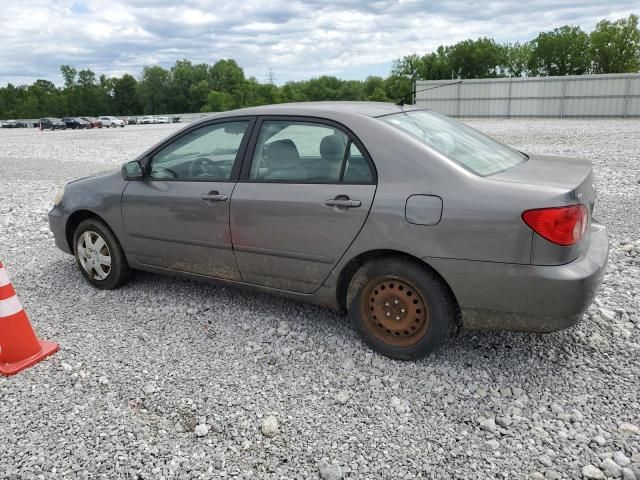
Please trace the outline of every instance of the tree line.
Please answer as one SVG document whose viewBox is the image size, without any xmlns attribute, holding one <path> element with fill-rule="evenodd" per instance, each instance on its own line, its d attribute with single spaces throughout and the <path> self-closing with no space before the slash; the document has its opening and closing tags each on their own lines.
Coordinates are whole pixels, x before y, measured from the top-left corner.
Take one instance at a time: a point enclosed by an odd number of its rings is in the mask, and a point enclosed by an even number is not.
<svg viewBox="0 0 640 480">
<path fill-rule="evenodd" d="M 602 20 L 590 34 L 575 26 L 565 26 L 540 34 L 530 42 L 499 44 L 490 38 L 469 39 L 450 46 L 440 46 L 435 52 L 409 55 L 395 61 L 388 77 L 371 76 L 363 80 L 342 80 L 330 75 L 278 85 L 260 82 L 254 77 L 246 77 L 242 68 L 232 59 L 223 59 L 211 64 L 195 64 L 188 60 L 178 60 L 169 70 L 159 66 L 145 66 L 137 79 L 129 73 L 119 77 L 98 76 L 90 69 L 77 69 L 69 65 L 61 65 L 60 71 L 64 84 L 60 87 L 47 80 L 36 80 L 33 84 L 16 86 L 10 84 L 0 89 L 0 118 L 36 118 L 45 116 L 116 115 L 165 114 L 220 111 L 249 106 L 287 102 L 337 100 L 395 101 L 411 92 L 415 79 L 478 78 L 637 72 L 640 68 L 640 33 L 637 14 L 616 21 Z"/>
<path fill-rule="evenodd" d="M 30 85 L 15 86 L 10 84 L 0 90 L 0 118 L 37 118 L 47 116 L 90 116 L 109 115 L 128 116 L 146 114 L 166 114 L 221 111 L 256 105 L 289 102 L 334 100 L 356 100 L 389 101 L 403 96 L 413 88 L 409 78 L 391 76 L 387 78 L 371 76 L 363 80 L 343 80 L 330 76 L 323 76 L 304 81 L 290 82 L 280 86 L 270 83 L 262 83 L 253 77 L 246 78 L 242 68 L 232 59 L 222 59 L 213 64 L 196 64 L 186 60 L 178 60 L 169 70 L 159 66 L 145 66 L 138 79 L 129 74 L 118 77 L 97 76 L 91 69 L 78 70 L 68 65 L 61 65 L 60 70 L 64 83 L 62 88 L 47 80 L 38 80 Z"/>
<path fill-rule="evenodd" d="M 531 41 L 500 44 L 489 38 L 468 39 L 450 46 L 439 46 L 435 51 L 423 55 L 411 54 L 393 62 L 392 74 L 422 80 L 434 80 L 460 78 L 479 78 L 578 75 L 592 73 L 598 74 L 639 72 L 640 68 L 640 33 L 637 14 L 615 21 L 601 20 L 589 34 L 577 26 L 566 25 L 551 31 L 541 33 Z"/>
</svg>

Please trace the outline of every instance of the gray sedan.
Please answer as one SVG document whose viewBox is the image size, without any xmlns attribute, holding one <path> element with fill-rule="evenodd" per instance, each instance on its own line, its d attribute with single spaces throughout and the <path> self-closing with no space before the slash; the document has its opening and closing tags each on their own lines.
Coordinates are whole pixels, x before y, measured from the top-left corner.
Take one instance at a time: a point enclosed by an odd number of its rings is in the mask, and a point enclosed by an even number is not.
<svg viewBox="0 0 640 480">
<path fill-rule="evenodd" d="M 606 228 L 591 215 L 596 198 L 590 161 L 523 154 L 447 117 L 414 107 L 379 103 L 332 102 L 264 106 L 222 113 L 189 125 L 124 165 L 121 170 L 73 181 L 58 194 L 48 219 L 58 247 L 75 256 L 81 273 L 97 288 L 112 289 L 124 284 L 133 269 L 216 281 L 279 294 L 347 311 L 356 330 L 371 347 L 393 358 L 412 359 L 428 354 L 458 327 L 548 332 L 568 327 L 580 320 L 600 284 L 607 260 L 608 244 Z"/>
</svg>

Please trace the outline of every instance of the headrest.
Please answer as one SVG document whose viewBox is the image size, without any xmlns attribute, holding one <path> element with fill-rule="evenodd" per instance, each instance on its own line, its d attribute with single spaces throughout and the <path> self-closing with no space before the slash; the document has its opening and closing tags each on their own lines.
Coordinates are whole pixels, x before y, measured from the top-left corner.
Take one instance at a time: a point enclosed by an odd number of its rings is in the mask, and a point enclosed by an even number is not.
<svg viewBox="0 0 640 480">
<path fill-rule="evenodd" d="M 333 134 L 325 137 L 321 140 L 320 147 L 320 153 L 323 159 L 329 161 L 335 161 L 342 160 L 345 152 L 345 146 L 344 136 L 339 134 Z"/>
<path fill-rule="evenodd" d="M 275 141 L 268 145 L 266 155 L 270 165 L 297 163 L 300 159 L 298 149 L 293 141 L 289 139 L 284 139 Z"/>
</svg>

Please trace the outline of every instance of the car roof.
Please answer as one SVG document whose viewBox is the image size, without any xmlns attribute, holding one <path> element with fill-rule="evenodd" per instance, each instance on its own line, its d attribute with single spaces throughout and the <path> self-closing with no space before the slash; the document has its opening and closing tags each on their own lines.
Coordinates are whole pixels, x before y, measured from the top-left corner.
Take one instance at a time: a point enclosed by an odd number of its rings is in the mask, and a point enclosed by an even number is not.
<svg viewBox="0 0 640 480">
<path fill-rule="evenodd" d="M 322 102 L 309 102 L 287 103 L 250 107 L 232 111 L 235 113 L 240 113 L 248 115 L 307 115 L 311 116 L 315 113 L 321 114 L 331 112 L 339 112 L 344 113 L 359 114 L 371 117 L 375 117 L 397 113 L 404 111 L 419 109 L 413 106 L 401 106 L 386 102 L 339 101 L 324 101 Z"/>
</svg>

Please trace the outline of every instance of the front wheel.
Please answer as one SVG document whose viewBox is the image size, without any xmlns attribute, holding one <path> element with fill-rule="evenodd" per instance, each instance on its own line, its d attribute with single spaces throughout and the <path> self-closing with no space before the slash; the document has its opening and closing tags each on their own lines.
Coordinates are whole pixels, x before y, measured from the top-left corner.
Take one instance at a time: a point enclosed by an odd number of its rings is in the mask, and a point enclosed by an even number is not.
<svg viewBox="0 0 640 480">
<path fill-rule="evenodd" d="M 454 329 L 456 312 L 454 300 L 448 288 L 436 274 L 416 262 L 400 257 L 390 257 L 369 262 L 360 268 L 351 281 L 348 294 L 349 312 L 352 324 L 366 344 L 385 356 L 403 360 L 413 360 L 430 354 L 448 338 Z"/>
<path fill-rule="evenodd" d="M 85 278 L 98 289 L 115 289 L 125 283 L 129 274 L 129 268 L 120 244 L 106 225 L 98 219 L 92 218 L 80 223 L 74 234 L 74 252 L 77 264 Z"/>
</svg>

